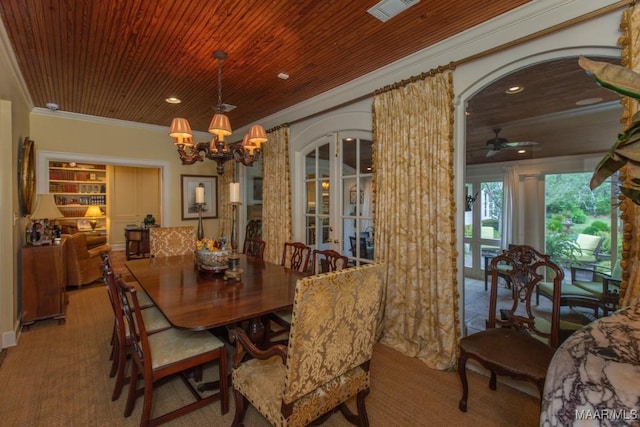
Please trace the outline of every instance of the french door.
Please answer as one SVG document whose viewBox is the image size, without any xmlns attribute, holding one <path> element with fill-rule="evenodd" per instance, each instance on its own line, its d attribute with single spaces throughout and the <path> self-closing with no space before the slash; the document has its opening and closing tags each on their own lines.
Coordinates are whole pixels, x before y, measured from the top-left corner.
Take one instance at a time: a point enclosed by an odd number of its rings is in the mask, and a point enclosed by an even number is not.
<svg viewBox="0 0 640 427">
<path fill-rule="evenodd" d="M 464 235 L 464 256 L 465 276 L 480 279 L 484 276 L 486 267 L 485 263 L 500 252 L 502 230 L 503 182 L 496 179 L 474 179 L 466 183 L 466 192 L 467 196 L 465 210 Z"/>
<path fill-rule="evenodd" d="M 305 243 L 315 249 L 333 249 L 352 258 L 354 264 L 373 261 L 374 252 L 373 238 L 372 185 L 371 132 L 361 131 L 340 131 L 322 137 L 310 144 L 304 153 L 304 211 Z"/>
</svg>

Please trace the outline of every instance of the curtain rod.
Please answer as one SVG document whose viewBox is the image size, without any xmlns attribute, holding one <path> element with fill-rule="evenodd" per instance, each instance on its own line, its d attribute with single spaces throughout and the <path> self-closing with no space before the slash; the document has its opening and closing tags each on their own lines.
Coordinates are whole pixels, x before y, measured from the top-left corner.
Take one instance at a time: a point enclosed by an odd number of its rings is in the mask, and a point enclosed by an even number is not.
<svg viewBox="0 0 640 427">
<path fill-rule="evenodd" d="M 622 8 L 635 5 L 638 0 L 622 0 L 612 4 L 555 25 L 546 29 L 541 30 L 495 47 L 470 56 L 457 61 L 450 62 L 448 66 L 438 67 L 418 76 L 411 77 L 400 82 L 385 87 L 395 86 L 404 82 L 410 83 L 427 77 L 430 75 L 422 76 L 436 70 L 443 71 L 447 69 L 454 69 L 458 66 L 464 64 L 489 56 L 496 53 L 525 43 L 550 34 L 560 31 L 569 27 L 609 13 Z M 380 91 L 385 90 L 382 88 L 320 111 L 292 121 L 288 122 L 288 125 L 299 123 L 358 102 L 376 95 Z"/>
</svg>

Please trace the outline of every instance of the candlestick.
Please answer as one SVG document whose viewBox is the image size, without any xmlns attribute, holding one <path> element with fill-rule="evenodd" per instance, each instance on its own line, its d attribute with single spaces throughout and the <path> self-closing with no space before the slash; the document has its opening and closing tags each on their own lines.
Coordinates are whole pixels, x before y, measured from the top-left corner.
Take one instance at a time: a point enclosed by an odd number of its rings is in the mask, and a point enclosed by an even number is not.
<svg viewBox="0 0 640 427">
<path fill-rule="evenodd" d="M 198 187 L 196 187 L 195 199 L 195 203 L 198 204 L 203 204 L 205 203 L 204 198 L 205 194 L 205 190 L 203 185 L 201 182 Z"/>
<path fill-rule="evenodd" d="M 240 203 L 240 183 L 230 183 L 230 203 Z"/>
<path fill-rule="evenodd" d="M 204 207 L 204 203 L 196 203 L 196 207 L 198 211 L 198 218 L 197 239 L 201 241 L 204 237 L 204 231 L 202 217 L 202 212 Z"/>
</svg>

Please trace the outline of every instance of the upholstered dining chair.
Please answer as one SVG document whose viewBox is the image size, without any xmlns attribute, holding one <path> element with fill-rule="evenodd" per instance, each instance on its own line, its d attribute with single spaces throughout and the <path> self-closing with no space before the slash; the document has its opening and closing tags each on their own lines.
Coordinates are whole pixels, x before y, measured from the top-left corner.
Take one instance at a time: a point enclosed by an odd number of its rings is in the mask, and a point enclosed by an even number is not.
<svg viewBox="0 0 640 427">
<path fill-rule="evenodd" d="M 560 342 L 560 293 L 564 272 L 549 257 L 526 245 L 514 247 L 493 258 L 491 262 L 491 290 L 487 326 L 486 330 L 464 337 L 460 341 L 460 352 L 458 362 L 458 370 L 464 392 L 459 403 L 459 410 L 467 412 L 468 385 L 466 374 L 466 363 L 469 358 L 476 360 L 491 373 L 489 389 L 496 390 L 496 375 L 505 375 L 516 379 L 530 381 L 535 384 L 542 395 L 547 369 L 554 353 Z M 552 308 L 549 319 L 534 315 L 531 300 L 537 285 L 543 281 L 551 282 L 553 286 Z M 497 307 L 498 278 L 507 274 L 512 285 L 513 299 L 504 307 Z"/>
<path fill-rule="evenodd" d="M 176 227 L 153 227 L 149 229 L 149 234 L 150 256 L 154 257 L 192 254 L 195 249 L 195 231 L 193 226 L 180 226 Z"/>
<path fill-rule="evenodd" d="M 266 246 L 266 242 L 260 238 L 256 237 L 255 238 L 247 237 L 244 242 L 243 253 L 249 257 L 256 258 L 261 260 L 264 259 L 264 253 Z"/>
<path fill-rule="evenodd" d="M 110 377 L 116 377 L 112 398 L 113 402 L 118 399 L 122 391 L 124 384 L 131 379 L 125 375 L 126 363 L 132 347 L 132 338 L 127 324 L 124 320 L 121 303 L 117 295 L 116 282 L 115 276 L 111 266 L 110 256 L 106 251 L 101 254 L 102 261 L 101 268 L 108 295 L 114 315 L 114 325 L 112 339 L 112 350 L 111 355 L 112 365 L 110 373 Z M 146 308 L 141 306 L 142 314 L 147 330 L 149 334 L 169 329 L 171 325 L 158 309 L 154 305 Z"/>
<path fill-rule="evenodd" d="M 312 250 L 310 247 L 300 242 L 285 242 L 281 264 L 286 268 L 303 272 L 307 272 Z M 291 310 L 282 310 L 266 316 L 269 320 L 265 329 L 266 339 L 267 342 L 274 341 L 287 335 L 290 327 L 291 319 Z M 274 322 L 277 329 L 272 328 Z M 286 339 L 281 339 L 281 342 L 285 343 Z"/>
<path fill-rule="evenodd" d="M 276 345 L 264 350 L 256 348 L 242 329 L 237 328 L 232 331 L 236 344 L 232 375 L 235 405 L 234 427 L 241 425 L 249 402 L 274 426 L 301 426 L 323 422 L 338 408 L 351 423 L 368 426 L 365 398 L 370 390 L 370 362 L 372 355 L 378 316 L 383 294 L 383 264 L 368 264 L 338 271 L 298 279 L 295 291 L 293 317 L 288 346 Z M 344 402 L 356 396 L 357 414 L 353 414 Z M 246 351 L 253 357 L 242 363 Z"/>
<path fill-rule="evenodd" d="M 116 281 L 118 296 L 121 303 L 123 316 L 131 335 L 131 373 L 127 400 L 124 415 L 128 418 L 132 413 L 138 396 L 143 395 L 144 399 L 140 425 L 145 426 L 162 424 L 220 399 L 221 414 L 226 414 L 228 410 L 227 352 L 223 341 L 207 331 L 189 331 L 172 328 L 152 334 L 148 333 L 139 305 L 136 288 L 117 278 Z M 184 383 L 197 400 L 152 419 L 154 387 L 164 379 L 174 375 L 181 374 L 200 368 L 206 363 L 218 361 L 219 391 L 203 398 L 185 377 Z M 138 384 L 140 377 L 143 382 L 143 388 L 139 390 Z"/>
<path fill-rule="evenodd" d="M 328 249 L 324 250 L 314 249 L 312 252 L 312 272 L 315 274 L 326 272 L 337 271 L 347 267 L 349 261 L 348 257 L 334 250 Z"/>
</svg>

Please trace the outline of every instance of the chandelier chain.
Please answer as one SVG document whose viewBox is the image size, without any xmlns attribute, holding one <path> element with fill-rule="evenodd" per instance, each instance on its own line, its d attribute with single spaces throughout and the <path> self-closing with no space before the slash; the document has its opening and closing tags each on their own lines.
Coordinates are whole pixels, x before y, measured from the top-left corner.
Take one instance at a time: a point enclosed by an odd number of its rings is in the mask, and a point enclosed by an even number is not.
<svg viewBox="0 0 640 427">
<path fill-rule="evenodd" d="M 222 59 L 218 58 L 218 99 L 217 110 L 219 113 L 223 113 L 222 100 L 222 93 L 221 72 L 221 60 Z"/>
</svg>

